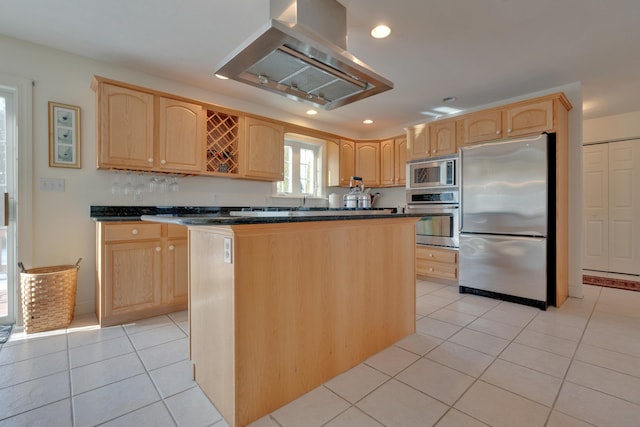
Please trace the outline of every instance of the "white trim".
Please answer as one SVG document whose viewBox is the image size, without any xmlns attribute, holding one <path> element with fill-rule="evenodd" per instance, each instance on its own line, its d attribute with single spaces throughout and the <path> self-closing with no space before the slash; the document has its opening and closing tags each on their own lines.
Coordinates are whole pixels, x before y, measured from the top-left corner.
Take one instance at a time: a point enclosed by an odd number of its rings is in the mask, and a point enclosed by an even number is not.
<svg viewBox="0 0 640 427">
<path fill-rule="evenodd" d="M 16 263 L 21 260 L 27 266 L 32 265 L 32 231 L 33 227 L 32 218 L 32 184 L 33 180 L 32 155 L 33 151 L 32 144 L 33 132 L 32 121 L 33 103 L 32 99 L 33 93 L 33 81 L 28 79 L 8 75 L 0 74 L 0 86 L 15 92 L 15 109 L 17 116 L 16 128 L 18 152 L 13 154 L 13 161 L 17 169 L 17 192 L 9 200 L 9 218 L 16 223 L 16 244 L 15 259 L 9 258 L 9 275 L 8 279 L 13 285 L 14 292 L 13 307 L 9 307 L 9 312 L 16 322 L 20 323 L 18 298 L 16 292 L 19 281 Z M 11 291 L 12 284 L 8 287 Z"/>
</svg>

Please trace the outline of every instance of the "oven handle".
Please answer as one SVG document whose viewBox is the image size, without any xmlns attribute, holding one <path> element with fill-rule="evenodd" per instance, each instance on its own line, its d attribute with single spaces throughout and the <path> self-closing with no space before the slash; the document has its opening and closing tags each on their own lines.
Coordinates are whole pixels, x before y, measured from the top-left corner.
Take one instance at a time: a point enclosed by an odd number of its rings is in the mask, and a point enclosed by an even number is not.
<svg viewBox="0 0 640 427">
<path fill-rule="evenodd" d="M 429 204 L 423 204 L 421 205 L 408 205 L 407 208 L 414 211 L 421 210 L 425 211 L 427 213 L 440 211 L 444 209 L 459 209 L 459 204 L 451 205 Z M 414 213 L 420 213 L 419 211 Z"/>
</svg>

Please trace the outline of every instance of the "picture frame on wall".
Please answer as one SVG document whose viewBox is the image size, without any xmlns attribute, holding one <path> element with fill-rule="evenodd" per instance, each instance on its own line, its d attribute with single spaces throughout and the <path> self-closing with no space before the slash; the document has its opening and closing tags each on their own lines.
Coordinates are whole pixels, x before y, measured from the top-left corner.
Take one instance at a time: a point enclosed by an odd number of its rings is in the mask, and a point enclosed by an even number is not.
<svg viewBox="0 0 640 427">
<path fill-rule="evenodd" d="M 81 150 L 80 127 L 80 107 L 73 106 L 50 101 L 48 104 L 49 108 L 49 167 L 81 168 Z"/>
</svg>

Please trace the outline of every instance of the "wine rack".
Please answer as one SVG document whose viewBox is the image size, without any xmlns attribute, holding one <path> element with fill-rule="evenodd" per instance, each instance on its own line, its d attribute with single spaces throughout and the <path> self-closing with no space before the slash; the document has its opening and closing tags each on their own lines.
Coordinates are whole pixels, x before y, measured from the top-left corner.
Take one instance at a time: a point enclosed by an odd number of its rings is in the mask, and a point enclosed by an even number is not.
<svg viewBox="0 0 640 427">
<path fill-rule="evenodd" d="M 239 117 L 219 112 L 207 110 L 207 128 L 206 171 L 217 174 L 238 174 L 239 170 Z"/>
</svg>

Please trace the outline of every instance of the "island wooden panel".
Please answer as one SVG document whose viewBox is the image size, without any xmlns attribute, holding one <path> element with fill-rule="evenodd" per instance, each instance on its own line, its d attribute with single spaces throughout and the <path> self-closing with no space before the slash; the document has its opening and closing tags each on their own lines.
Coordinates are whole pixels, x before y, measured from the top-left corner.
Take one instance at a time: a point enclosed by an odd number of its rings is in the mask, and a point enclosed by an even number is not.
<svg viewBox="0 0 640 427">
<path fill-rule="evenodd" d="M 190 227 L 190 326 L 191 355 L 197 381 L 231 426 L 243 426 L 271 412 L 359 363 L 415 331 L 415 218 L 402 218 L 222 226 L 206 226 Z M 233 265 L 223 262 L 224 238 L 233 239 Z"/>
</svg>

